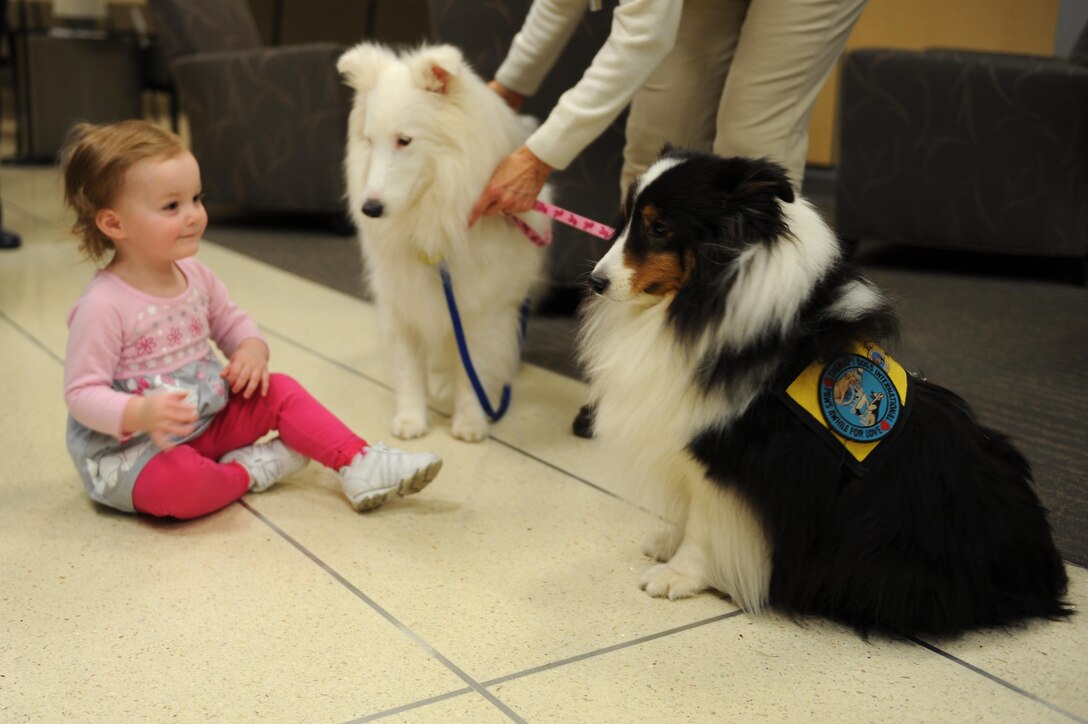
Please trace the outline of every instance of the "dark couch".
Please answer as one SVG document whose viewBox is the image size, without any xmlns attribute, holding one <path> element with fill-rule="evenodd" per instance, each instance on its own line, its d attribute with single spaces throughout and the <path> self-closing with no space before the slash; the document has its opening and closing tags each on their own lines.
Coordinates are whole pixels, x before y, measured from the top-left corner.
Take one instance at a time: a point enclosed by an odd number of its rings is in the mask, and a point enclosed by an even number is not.
<svg viewBox="0 0 1088 724">
<path fill-rule="evenodd" d="M 843 237 L 936 247 L 1083 259 L 1088 252 L 1088 28 L 1069 58 L 974 52 L 948 49 L 917 51 L 877 49 L 855 50 L 844 58 L 840 87 L 837 225 Z"/>
<path fill-rule="evenodd" d="M 209 201 L 250 210 L 316 213 L 344 217 L 344 186 L 342 164 L 351 96 L 336 70 L 336 61 L 347 47 L 336 43 L 317 43 L 264 48 L 253 16 L 245 0 L 147 0 L 178 93 L 181 109 L 189 120 L 193 153 L 201 164 L 202 178 Z"/>
</svg>

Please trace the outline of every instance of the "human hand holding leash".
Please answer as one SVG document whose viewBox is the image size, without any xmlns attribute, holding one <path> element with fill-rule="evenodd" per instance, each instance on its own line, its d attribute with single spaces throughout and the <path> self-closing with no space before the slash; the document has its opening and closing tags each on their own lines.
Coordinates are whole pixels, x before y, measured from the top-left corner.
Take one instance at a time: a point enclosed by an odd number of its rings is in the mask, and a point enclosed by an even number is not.
<svg viewBox="0 0 1088 724">
<path fill-rule="evenodd" d="M 472 227 L 480 216 L 517 213 L 530 210 L 553 169 L 537 157 L 527 147 L 522 146 L 500 162 L 470 215 L 468 226 Z"/>
</svg>

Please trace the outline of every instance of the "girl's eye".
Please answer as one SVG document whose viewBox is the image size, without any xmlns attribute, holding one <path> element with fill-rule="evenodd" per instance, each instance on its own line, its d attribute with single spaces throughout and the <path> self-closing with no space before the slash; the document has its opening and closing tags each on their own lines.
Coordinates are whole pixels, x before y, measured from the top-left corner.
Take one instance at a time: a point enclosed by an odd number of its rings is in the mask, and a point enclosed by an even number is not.
<svg viewBox="0 0 1088 724">
<path fill-rule="evenodd" d="M 396 142 L 398 147 L 402 148 L 407 146 L 414 140 L 410 137 L 404 136 L 399 136 Z"/>
<path fill-rule="evenodd" d="M 193 203 L 199 205 L 203 204 L 206 195 L 202 192 L 193 197 Z"/>
<path fill-rule="evenodd" d="M 178 203 L 176 202 L 171 202 L 164 206 L 165 210 L 176 210 L 178 207 Z"/>
</svg>

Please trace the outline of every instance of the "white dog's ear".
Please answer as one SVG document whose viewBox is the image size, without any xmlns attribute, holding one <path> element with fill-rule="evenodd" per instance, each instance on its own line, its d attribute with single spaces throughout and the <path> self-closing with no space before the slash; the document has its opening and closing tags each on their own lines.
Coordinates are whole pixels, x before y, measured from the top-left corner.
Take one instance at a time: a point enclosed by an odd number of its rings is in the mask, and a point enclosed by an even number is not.
<svg viewBox="0 0 1088 724">
<path fill-rule="evenodd" d="M 341 73 L 348 85 L 358 91 L 368 91 L 374 87 L 381 72 L 391 64 L 396 62 L 396 55 L 389 49 L 381 45 L 370 43 L 362 43 L 345 52 L 339 59 L 337 63 L 337 70 Z"/>
<path fill-rule="evenodd" d="M 461 73 L 464 62 L 463 53 L 452 45 L 442 45 L 423 48 L 412 60 L 410 65 L 414 82 L 422 89 L 444 95 L 449 93 L 450 86 Z"/>
</svg>

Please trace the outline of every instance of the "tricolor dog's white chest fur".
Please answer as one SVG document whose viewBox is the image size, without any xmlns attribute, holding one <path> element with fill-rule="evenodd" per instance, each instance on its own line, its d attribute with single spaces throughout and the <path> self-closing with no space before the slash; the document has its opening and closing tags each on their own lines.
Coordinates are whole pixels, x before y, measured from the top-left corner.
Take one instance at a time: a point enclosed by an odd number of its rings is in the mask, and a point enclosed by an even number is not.
<svg viewBox="0 0 1088 724">
<path fill-rule="evenodd" d="M 622 440 L 624 453 L 635 470 L 657 477 L 667 474 L 674 466 L 677 450 L 684 448 L 693 434 L 717 419 L 724 401 L 719 394 L 712 401 L 692 384 L 695 360 L 674 341 L 665 324 L 665 304 L 643 307 L 637 304 L 622 304 L 603 299 L 590 301 L 582 331 L 582 353 L 591 381 L 591 399 L 598 402 L 595 429 L 603 440 Z M 648 425 L 646 420 L 655 420 L 658 424 Z"/>
<path fill-rule="evenodd" d="M 593 430 L 611 456 L 621 463 L 629 494 L 663 518 L 666 526 L 643 541 L 643 552 L 662 563 L 647 570 L 641 586 L 653 595 L 679 599 L 709 586 L 728 593 L 748 611 L 758 611 L 766 604 L 770 573 L 770 548 L 751 509 L 744 500 L 705 481 L 705 468 L 688 453 L 689 442 L 702 430 L 728 420 L 727 409 L 742 410 L 748 399 L 731 403 L 728 390 L 702 390 L 695 382 L 699 355 L 677 343 L 666 322 L 667 305 L 625 304 L 599 298 L 588 302 L 582 332 L 582 353 L 591 381 L 590 401 L 597 407 Z"/>
</svg>

